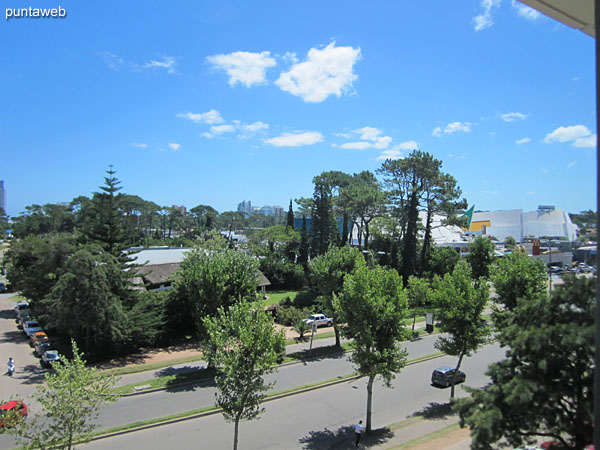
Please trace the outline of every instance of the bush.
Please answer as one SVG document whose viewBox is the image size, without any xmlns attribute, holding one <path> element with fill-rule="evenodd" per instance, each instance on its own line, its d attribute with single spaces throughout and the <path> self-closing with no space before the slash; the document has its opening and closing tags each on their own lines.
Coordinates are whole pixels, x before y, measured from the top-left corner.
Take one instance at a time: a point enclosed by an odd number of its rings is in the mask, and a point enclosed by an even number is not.
<svg viewBox="0 0 600 450">
<path fill-rule="evenodd" d="M 311 290 L 302 291 L 298 292 L 298 293 L 293 301 L 293 305 L 297 308 L 309 308 L 315 305 L 316 303 L 317 294 Z"/>
</svg>

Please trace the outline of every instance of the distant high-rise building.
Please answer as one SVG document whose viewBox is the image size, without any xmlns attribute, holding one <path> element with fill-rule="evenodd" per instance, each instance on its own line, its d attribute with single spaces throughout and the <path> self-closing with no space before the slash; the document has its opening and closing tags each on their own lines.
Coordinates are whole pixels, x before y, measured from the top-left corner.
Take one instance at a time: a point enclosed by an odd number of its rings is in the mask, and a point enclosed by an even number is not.
<svg viewBox="0 0 600 450">
<path fill-rule="evenodd" d="M 242 201 L 242 202 L 238 204 L 237 211 L 239 212 L 243 212 L 247 214 L 251 214 L 253 211 L 251 201 Z"/>
<path fill-rule="evenodd" d="M 277 216 L 282 216 L 284 211 L 282 206 L 275 206 L 273 207 L 274 215 Z"/>
<path fill-rule="evenodd" d="M 4 181 L 0 179 L 0 210 L 1 208 L 3 212 L 4 210 L 4 214 L 7 214 L 6 205 L 6 192 L 4 186 Z"/>
<path fill-rule="evenodd" d="M 272 216 L 274 213 L 274 209 L 272 206 L 266 205 L 260 208 L 260 212 L 266 216 Z"/>
</svg>

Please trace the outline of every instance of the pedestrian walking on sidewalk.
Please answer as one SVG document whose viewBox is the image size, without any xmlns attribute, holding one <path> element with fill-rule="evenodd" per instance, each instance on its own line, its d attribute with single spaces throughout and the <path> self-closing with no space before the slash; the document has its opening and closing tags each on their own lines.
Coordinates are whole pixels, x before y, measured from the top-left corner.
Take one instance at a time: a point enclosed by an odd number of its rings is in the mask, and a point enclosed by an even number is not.
<svg viewBox="0 0 600 450">
<path fill-rule="evenodd" d="M 364 428 L 362 425 L 362 420 L 358 420 L 360 421 L 355 425 L 355 434 L 356 438 L 355 442 L 355 446 L 358 447 L 363 431 L 364 433 Z"/>
</svg>

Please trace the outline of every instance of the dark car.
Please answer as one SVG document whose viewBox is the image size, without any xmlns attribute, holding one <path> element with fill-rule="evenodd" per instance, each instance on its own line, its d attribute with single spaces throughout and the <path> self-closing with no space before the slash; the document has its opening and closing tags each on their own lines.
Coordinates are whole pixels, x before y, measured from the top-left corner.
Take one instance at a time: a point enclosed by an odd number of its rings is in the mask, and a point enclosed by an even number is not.
<svg viewBox="0 0 600 450">
<path fill-rule="evenodd" d="M 57 364 L 64 365 L 64 363 L 61 359 L 60 354 L 55 350 L 48 350 L 43 353 L 40 362 L 41 366 L 45 368 L 51 368 L 53 364 Z"/>
<path fill-rule="evenodd" d="M 455 372 L 454 368 L 447 366 L 442 366 L 434 370 L 431 377 L 431 384 L 438 386 L 447 387 L 452 384 L 452 378 Z M 459 370 L 456 374 L 455 380 L 455 384 L 466 381 L 466 374 Z"/>
<path fill-rule="evenodd" d="M 50 340 L 45 340 L 39 342 L 35 344 L 34 349 L 34 355 L 38 357 L 40 357 L 47 351 L 52 349 L 52 344 Z"/>
<path fill-rule="evenodd" d="M 28 409 L 26 405 L 23 401 L 17 400 L 13 400 L 0 405 L 0 428 L 9 427 L 15 426 L 17 422 L 22 419 L 26 419 L 28 414 Z"/>
</svg>

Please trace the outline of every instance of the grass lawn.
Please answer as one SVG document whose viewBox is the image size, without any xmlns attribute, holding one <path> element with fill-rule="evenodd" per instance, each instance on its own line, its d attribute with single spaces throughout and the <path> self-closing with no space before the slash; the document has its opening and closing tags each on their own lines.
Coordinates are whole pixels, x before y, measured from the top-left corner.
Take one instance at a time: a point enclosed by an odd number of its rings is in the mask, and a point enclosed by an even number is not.
<svg viewBox="0 0 600 450">
<path fill-rule="evenodd" d="M 286 297 L 289 297 L 293 301 L 295 297 L 298 293 L 298 291 L 274 291 L 272 292 L 265 292 L 268 298 L 265 302 L 265 306 L 269 306 L 278 303 Z"/>
</svg>

